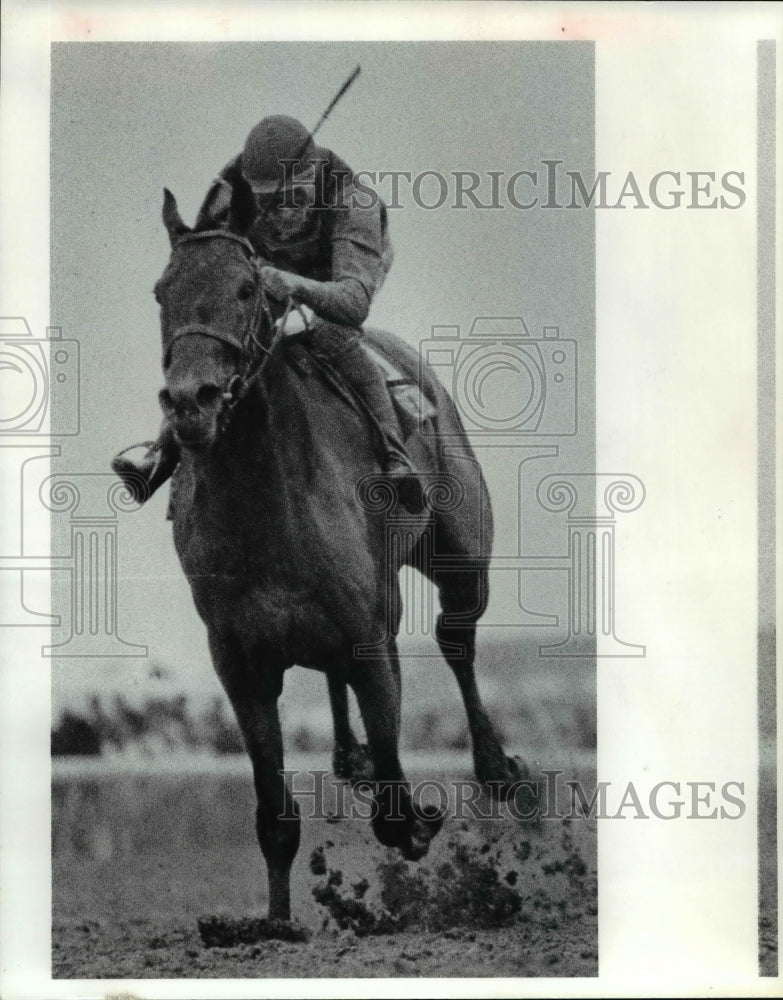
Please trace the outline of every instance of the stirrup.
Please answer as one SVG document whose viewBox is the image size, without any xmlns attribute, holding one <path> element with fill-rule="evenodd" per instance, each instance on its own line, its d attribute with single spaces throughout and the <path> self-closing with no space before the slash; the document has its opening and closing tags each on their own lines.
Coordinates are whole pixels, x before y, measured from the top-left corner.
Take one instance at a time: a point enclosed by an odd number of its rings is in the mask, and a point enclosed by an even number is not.
<svg viewBox="0 0 783 1000">
<path fill-rule="evenodd" d="M 137 503 L 142 504 L 151 497 L 160 483 L 153 485 L 155 474 L 159 467 L 161 459 L 161 447 L 159 443 L 152 441 L 135 443 L 123 449 L 115 455 L 111 462 L 111 469 L 121 480 L 132 497 Z M 129 459 L 122 457 L 128 452 L 139 447 L 147 448 L 142 464 L 138 464 Z"/>
</svg>

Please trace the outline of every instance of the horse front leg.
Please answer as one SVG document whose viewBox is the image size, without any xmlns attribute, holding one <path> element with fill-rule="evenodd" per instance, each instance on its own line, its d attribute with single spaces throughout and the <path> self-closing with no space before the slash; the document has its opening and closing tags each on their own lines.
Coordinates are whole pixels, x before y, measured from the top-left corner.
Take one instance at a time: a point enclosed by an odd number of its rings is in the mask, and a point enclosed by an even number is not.
<svg viewBox="0 0 783 1000">
<path fill-rule="evenodd" d="M 417 860 L 426 854 L 431 840 L 441 828 L 444 816 L 440 810 L 430 807 L 415 807 L 411 798 L 409 784 L 404 775 L 399 757 L 399 687 L 391 657 L 386 657 L 353 663 L 350 682 L 359 703 L 375 768 L 375 798 L 372 822 L 376 838 L 384 845 L 398 848 L 407 860 Z"/>
<path fill-rule="evenodd" d="M 210 644 L 216 669 L 234 709 L 252 765 L 257 803 L 256 818 L 256 834 L 266 863 L 269 895 L 269 920 L 290 922 L 290 872 L 300 841 L 300 819 L 298 806 L 288 790 L 282 773 L 284 765 L 282 736 L 278 710 L 278 699 L 282 689 L 283 667 L 276 664 L 258 664 L 243 655 L 237 644 L 225 642 L 210 636 Z"/>
<path fill-rule="evenodd" d="M 300 843 L 300 819 L 298 806 L 288 791 L 282 772 L 284 766 L 282 740 L 276 697 L 274 700 L 259 700 L 249 714 L 251 718 L 242 726 L 252 763 L 257 802 L 256 823 L 257 838 L 267 865 L 270 920 L 289 921 L 291 917 L 290 894 L 290 871 Z"/>
</svg>

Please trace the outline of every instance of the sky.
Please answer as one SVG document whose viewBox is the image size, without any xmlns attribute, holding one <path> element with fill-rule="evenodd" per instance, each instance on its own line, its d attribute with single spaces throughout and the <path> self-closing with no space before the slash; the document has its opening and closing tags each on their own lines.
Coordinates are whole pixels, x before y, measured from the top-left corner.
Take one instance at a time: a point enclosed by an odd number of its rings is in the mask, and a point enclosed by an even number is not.
<svg viewBox="0 0 783 1000">
<path fill-rule="evenodd" d="M 541 160 L 556 159 L 587 177 L 594 171 L 593 49 L 589 43 L 417 43 L 57 44 L 52 49 L 51 200 L 51 321 L 81 345 L 81 427 L 79 435 L 62 439 L 61 472 L 104 472 L 120 447 L 155 435 L 159 421 L 157 392 L 161 385 L 158 313 L 151 291 L 168 258 L 168 241 L 160 219 L 163 187 L 173 190 L 185 221 L 191 224 L 209 183 L 226 161 L 241 149 L 248 130 L 267 113 L 291 114 L 311 127 L 357 62 L 362 73 L 318 134 L 318 142 L 336 151 L 357 171 L 435 171 L 448 178 L 449 195 L 443 208 L 428 209 L 416 204 L 409 186 L 401 181 L 400 207 L 389 212 L 396 261 L 369 314 L 369 324 L 393 331 L 416 347 L 429 338 L 433 326 L 456 326 L 465 340 L 476 316 L 522 317 L 534 339 L 548 326 L 559 327 L 561 337 L 578 342 L 578 433 L 568 436 L 500 441 L 471 435 L 489 482 L 498 527 L 497 554 L 564 554 L 568 543 L 564 515 L 545 514 L 535 501 L 535 485 L 546 473 L 593 469 L 594 219 L 592 211 L 517 209 L 505 199 L 500 209 L 454 208 L 454 171 L 475 171 L 481 178 L 481 199 L 489 199 L 489 172 L 544 171 Z M 164 489 L 139 512 L 119 515 L 119 632 L 126 641 L 148 645 L 150 658 L 211 678 L 205 635 L 173 550 Z M 542 613 L 565 615 L 565 573 L 524 573 L 524 605 Z M 517 573 L 496 573 L 486 623 L 513 628 L 523 622 Z M 143 673 L 144 663 L 69 661 L 58 675 L 72 685 Z M 497 406 L 521 391 L 506 371 L 488 378 L 487 390 Z M 68 524 L 55 518 L 54 551 L 67 547 Z M 548 445 L 520 474 L 520 461 L 535 454 L 511 445 Z M 435 199 L 431 183 L 423 184 L 423 200 Z M 376 185 L 389 200 L 389 181 Z"/>
</svg>

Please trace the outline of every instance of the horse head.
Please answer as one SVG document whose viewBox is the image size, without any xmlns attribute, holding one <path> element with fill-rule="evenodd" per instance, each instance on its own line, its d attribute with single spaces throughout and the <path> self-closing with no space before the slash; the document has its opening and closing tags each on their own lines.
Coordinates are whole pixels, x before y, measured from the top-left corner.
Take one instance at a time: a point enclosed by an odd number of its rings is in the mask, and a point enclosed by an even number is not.
<svg viewBox="0 0 783 1000">
<path fill-rule="evenodd" d="M 160 404 L 182 448 L 203 451 L 212 448 L 234 407 L 268 355 L 273 331 L 271 315 L 260 277 L 260 264 L 247 235 L 254 221 L 256 209 L 249 186 L 238 185 L 232 197 L 229 228 L 193 230 L 186 226 L 179 214 L 174 196 L 166 189 L 162 215 L 172 246 L 170 261 L 153 291 L 161 309 L 162 359 L 165 384 L 159 395 Z"/>
</svg>

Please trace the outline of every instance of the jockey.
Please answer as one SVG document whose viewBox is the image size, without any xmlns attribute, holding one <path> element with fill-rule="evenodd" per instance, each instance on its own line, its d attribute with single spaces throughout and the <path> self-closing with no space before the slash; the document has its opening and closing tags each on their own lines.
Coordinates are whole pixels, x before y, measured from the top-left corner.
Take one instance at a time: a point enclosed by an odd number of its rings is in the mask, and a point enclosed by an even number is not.
<svg viewBox="0 0 783 1000">
<path fill-rule="evenodd" d="M 242 152 L 228 163 L 212 185 L 199 212 L 195 229 L 228 228 L 231 197 L 236 183 L 247 182 L 253 192 L 258 213 L 248 237 L 261 258 L 269 262 L 260 271 L 265 290 L 271 297 L 284 301 L 291 297 L 299 304 L 310 325 L 309 341 L 313 351 L 340 372 L 374 417 L 384 442 L 383 472 L 397 478 L 403 503 L 415 512 L 423 508 L 422 486 L 399 438 L 397 419 L 383 374 L 361 347 L 362 328 L 373 298 L 381 286 L 394 257 L 387 230 L 387 209 L 379 199 L 369 208 L 358 202 L 351 169 L 330 150 L 316 146 L 303 124 L 287 116 L 269 116 L 257 124 L 249 134 Z M 176 443 L 165 421 L 160 437 L 139 462 L 132 461 L 122 452 L 112 461 L 112 469 L 122 478 L 138 503 L 145 501 L 173 472 L 179 457 Z M 299 333 L 303 327 L 298 310 L 289 311 L 285 333 Z"/>
</svg>

